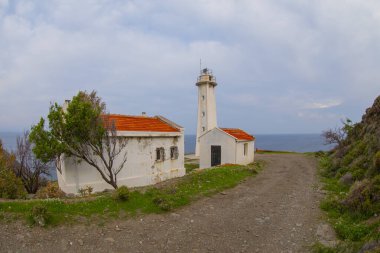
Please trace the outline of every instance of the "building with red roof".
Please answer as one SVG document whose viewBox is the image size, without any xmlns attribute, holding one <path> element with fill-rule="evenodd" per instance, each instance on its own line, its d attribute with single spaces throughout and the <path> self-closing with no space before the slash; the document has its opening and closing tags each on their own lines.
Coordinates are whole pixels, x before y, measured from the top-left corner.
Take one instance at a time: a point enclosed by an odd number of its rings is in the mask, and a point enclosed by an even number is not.
<svg viewBox="0 0 380 253">
<path fill-rule="evenodd" d="M 175 123 L 161 116 L 156 116 L 150 117 L 145 115 L 137 116 L 113 114 L 102 115 L 105 124 L 111 124 L 116 131 L 117 138 L 126 138 L 127 143 L 121 154 L 117 156 L 121 158 L 115 160 L 115 164 L 122 162 L 122 157 L 126 156 L 126 162 L 117 177 L 118 185 L 125 185 L 129 187 L 134 187 L 154 184 L 168 179 L 185 175 L 184 160 L 184 129 Z M 61 167 L 61 172 L 57 171 L 57 175 L 60 188 L 67 193 L 77 194 L 79 189 L 89 186 L 93 187 L 94 191 L 102 191 L 106 189 L 112 189 L 112 187 L 103 180 L 99 172 L 85 162 L 79 162 L 75 159 L 68 157 L 63 157 Z"/>
<path fill-rule="evenodd" d="M 199 136 L 200 148 L 200 168 L 207 168 L 223 164 L 239 164 L 246 165 L 254 161 L 254 145 L 255 137 L 240 129 L 236 128 L 220 128 L 216 127 Z"/>
</svg>

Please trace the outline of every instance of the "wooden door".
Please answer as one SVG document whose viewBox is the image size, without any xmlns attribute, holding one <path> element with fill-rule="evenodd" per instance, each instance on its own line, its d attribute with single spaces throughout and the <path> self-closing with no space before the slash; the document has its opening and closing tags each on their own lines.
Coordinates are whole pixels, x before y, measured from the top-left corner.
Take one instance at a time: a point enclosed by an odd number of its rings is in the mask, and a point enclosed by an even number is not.
<svg viewBox="0 0 380 253">
<path fill-rule="evenodd" d="M 212 145 L 211 148 L 211 166 L 216 166 L 221 164 L 221 146 L 216 146 Z"/>
</svg>

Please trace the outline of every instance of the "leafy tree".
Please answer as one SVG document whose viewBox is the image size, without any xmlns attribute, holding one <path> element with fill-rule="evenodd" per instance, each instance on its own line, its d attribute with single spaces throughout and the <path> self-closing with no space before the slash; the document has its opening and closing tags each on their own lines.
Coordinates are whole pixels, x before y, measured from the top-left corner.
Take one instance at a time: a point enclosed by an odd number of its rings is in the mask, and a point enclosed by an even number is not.
<svg viewBox="0 0 380 253">
<path fill-rule="evenodd" d="M 30 139 L 35 145 L 33 151 L 38 158 L 45 162 L 50 161 L 55 159 L 58 172 L 61 172 L 60 164 L 64 156 L 71 157 L 77 160 L 77 162 L 85 162 L 97 170 L 105 182 L 116 188 L 118 187 L 117 182 L 117 176 L 123 167 L 126 161 L 126 152 L 123 152 L 127 143 L 127 139 L 117 136 L 116 131 L 115 123 L 110 120 L 107 113 L 105 104 L 97 95 L 95 91 L 89 93 L 81 91 L 68 103 L 67 108 L 62 107 L 56 103 L 51 106 L 48 116 L 49 124 L 47 129 L 45 129 L 45 119 L 41 118 L 40 122 L 31 128 Z M 119 155 L 124 157 L 118 159 L 119 163 L 115 165 L 115 160 Z"/>
</svg>

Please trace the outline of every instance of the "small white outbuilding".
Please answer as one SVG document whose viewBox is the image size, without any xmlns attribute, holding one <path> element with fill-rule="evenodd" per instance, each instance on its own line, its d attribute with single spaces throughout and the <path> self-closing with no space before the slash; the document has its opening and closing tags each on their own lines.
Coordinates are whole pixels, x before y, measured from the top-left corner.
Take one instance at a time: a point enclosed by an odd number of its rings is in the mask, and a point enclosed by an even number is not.
<svg viewBox="0 0 380 253">
<path fill-rule="evenodd" d="M 142 186 L 154 184 L 168 179 L 185 175 L 184 160 L 184 129 L 171 121 L 161 116 L 150 117 L 144 116 L 132 116 L 111 114 L 108 118 L 115 123 L 117 138 L 127 138 L 127 145 L 123 150 L 126 154 L 127 160 L 117 178 L 119 186 L 124 185 L 131 187 Z M 112 186 L 106 183 L 101 177 L 100 173 L 93 167 L 84 162 L 78 163 L 75 158 L 61 157 L 61 172 L 57 171 L 58 183 L 63 192 L 77 194 L 79 189 L 89 186 L 93 187 L 94 191 L 102 191 L 106 189 L 112 189 Z M 121 163 L 117 159 L 114 164 Z M 124 153 L 119 156 L 123 157 Z"/>
<path fill-rule="evenodd" d="M 239 164 L 246 165 L 254 161 L 254 142 L 255 138 L 244 131 L 240 129 L 230 128 L 220 128 L 216 127 L 199 136 L 200 148 L 200 168 L 207 168 L 223 164 Z"/>
</svg>

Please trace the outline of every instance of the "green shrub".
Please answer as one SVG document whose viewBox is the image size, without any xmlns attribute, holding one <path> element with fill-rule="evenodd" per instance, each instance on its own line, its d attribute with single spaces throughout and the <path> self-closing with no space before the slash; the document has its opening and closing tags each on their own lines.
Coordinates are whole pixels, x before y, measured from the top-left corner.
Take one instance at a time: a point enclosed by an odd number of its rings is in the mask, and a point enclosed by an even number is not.
<svg viewBox="0 0 380 253">
<path fill-rule="evenodd" d="M 377 171 L 378 172 L 380 173 L 380 151 L 378 151 L 375 155 L 373 159 L 373 165 L 374 167 Z"/>
<path fill-rule="evenodd" d="M 93 191 L 93 187 L 88 185 L 88 186 L 79 189 L 78 192 L 81 195 L 79 196 L 86 197 L 91 195 Z"/>
<path fill-rule="evenodd" d="M 361 241 L 365 236 L 369 234 L 371 230 L 370 229 L 367 225 L 359 223 L 354 223 L 349 219 L 344 217 L 340 217 L 334 226 L 335 229 L 337 234 L 340 238 L 344 240 L 357 241 Z"/>
<path fill-rule="evenodd" d="M 355 212 L 361 213 L 366 216 L 372 215 L 379 211 L 380 201 L 380 174 L 372 179 L 365 179 L 361 181 L 356 182 L 351 188 L 349 193 L 346 199 L 342 202 L 345 206 L 349 208 L 350 211 Z"/>
<path fill-rule="evenodd" d="M 50 215 L 48 211 L 46 206 L 39 204 L 34 206 L 33 206 L 30 212 L 30 213 L 29 217 L 31 222 L 33 225 L 37 225 L 43 227 L 47 225 L 49 223 L 50 219 Z"/>
<path fill-rule="evenodd" d="M 350 171 L 348 167 L 340 167 L 338 171 L 337 171 L 335 176 L 336 178 L 340 178 Z"/>
<path fill-rule="evenodd" d="M 59 187 L 58 183 L 56 182 L 48 182 L 46 186 L 39 189 L 36 194 L 36 197 L 41 199 L 54 198 L 62 198 L 66 196 L 66 195 Z"/>
<path fill-rule="evenodd" d="M 188 163 L 184 165 L 186 170 L 186 173 L 190 173 L 190 172 L 194 171 L 194 170 L 199 168 L 199 164 L 192 163 Z"/>
<path fill-rule="evenodd" d="M 319 159 L 319 165 L 320 171 L 323 176 L 330 177 L 335 176 L 336 172 L 336 169 L 330 156 L 324 156 Z"/>
<path fill-rule="evenodd" d="M 162 210 L 165 211 L 169 211 L 173 209 L 173 201 L 168 198 L 169 197 L 162 195 L 160 195 L 154 198 L 153 199 L 153 203 Z"/>
<path fill-rule="evenodd" d="M 314 155 L 316 158 L 320 158 L 325 156 L 326 155 L 324 151 L 316 151 L 318 152 L 314 152 Z"/>
<path fill-rule="evenodd" d="M 334 247 L 328 247 L 318 242 L 313 245 L 311 249 L 311 252 L 314 253 L 355 253 L 359 252 L 360 249 L 362 244 L 361 242 L 355 242 L 343 241 L 345 242 L 340 242 Z M 365 253 L 369 253 L 371 252 L 367 252 Z"/>
<path fill-rule="evenodd" d="M 354 212 L 360 212 L 365 211 L 368 204 L 369 195 L 370 193 L 368 187 L 370 183 L 368 179 L 363 180 L 355 182 L 355 183 L 351 188 L 349 193 L 347 197 L 343 202 L 344 205 Z"/>
<path fill-rule="evenodd" d="M 316 243 L 312 246 L 311 251 L 313 253 L 336 253 L 335 249 L 327 247 L 322 244 L 318 242 Z"/>
<path fill-rule="evenodd" d="M 372 180 L 372 197 L 373 201 L 378 203 L 379 205 L 380 203 L 380 175 L 376 175 Z"/>
<path fill-rule="evenodd" d="M 121 201 L 125 201 L 129 200 L 130 196 L 130 192 L 127 186 L 123 186 L 119 187 L 119 188 L 115 190 L 114 195 L 114 199 Z"/>
<path fill-rule="evenodd" d="M 360 157 L 364 154 L 367 154 L 367 150 L 366 152 L 367 147 L 366 142 L 362 140 L 358 140 L 360 141 L 356 141 L 355 144 L 350 146 L 350 149 L 348 153 L 346 154 L 345 155 L 342 160 L 342 164 L 345 166 L 350 166 L 353 162 L 354 164 L 357 159 L 363 159 L 363 157 Z M 364 161 L 360 162 L 363 163 L 363 162 Z"/>
<path fill-rule="evenodd" d="M 365 169 L 361 168 L 354 168 L 356 169 L 352 169 L 352 175 L 355 180 L 362 180 L 364 178 L 366 171 Z"/>
<path fill-rule="evenodd" d="M 0 169 L 0 197 L 2 198 L 15 199 L 21 198 L 25 198 L 27 194 L 22 182 L 20 178 L 17 178 L 15 174 L 11 170 L 7 169 Z"/>
</svg>

